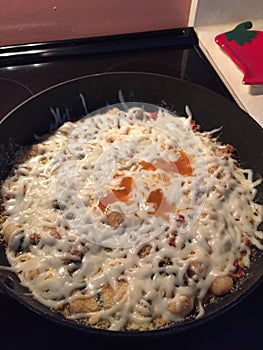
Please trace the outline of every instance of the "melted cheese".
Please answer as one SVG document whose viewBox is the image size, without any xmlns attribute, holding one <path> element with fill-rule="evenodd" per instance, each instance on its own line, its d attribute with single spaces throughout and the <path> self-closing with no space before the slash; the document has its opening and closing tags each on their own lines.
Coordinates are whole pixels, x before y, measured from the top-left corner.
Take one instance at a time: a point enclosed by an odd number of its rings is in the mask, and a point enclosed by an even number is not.
<svg viewBox="0 0 263 350">
<path fill-rule="evenodd" d="M 35 298 L 49 307 L 61 308 L 83 298 L 94 298 L 98 303 L 98 309 L 66 313 L 66 317 L 86 320 L 100 328 L 100 321 L 105 321 L 109 330 L 159 328 L 154 322 L 161 317 L 162 325 L 182 321 L 191 310 L 195 301 L 198 305 L 197 318 L 204 314 L 203 301 L 216 277 L 228 275 L 235 270 L 234 263 L 243 257 L 242 262 L 247 269 L 250 264 L 250 246 L 244 243 L 244 237 L 252 244 L 262 249 L 257 228 L 262 219 L 262 208 L 253 202 L 257 183 L 253 183 L 251 171 L 241 169 L 230 155 L 223 152 L 224 146 L 212 139 L 211 133 L 200 133 L 192 129 L 191 118 L 177 117 L 164 110 L 152 114 L 133 108 L 125 112 L 109 112 L 85 118 L 75 123 L 67 122 L 38 146 L 38 153 L 17 166 L 13 173 L 3 184 L 2 190 L 7 218 L 3 226 L 3 231 L 9 224 L 16 224 L 7 247 L 7 255 L 10 263 L 19 276 L 23 285 L 29 288 Z M 126 287 L 122 296 L 109 307 L 105 307 L 106 300 L 101 300 L 103 288 L 108 285 L 117 293 L 119 285 L 124 281 Z M 189 272 L 196 263 L 203 267 L 194 273 Z M 184 311 L 185 300 L 189 300 L 189 311 Z"/>
</svg>

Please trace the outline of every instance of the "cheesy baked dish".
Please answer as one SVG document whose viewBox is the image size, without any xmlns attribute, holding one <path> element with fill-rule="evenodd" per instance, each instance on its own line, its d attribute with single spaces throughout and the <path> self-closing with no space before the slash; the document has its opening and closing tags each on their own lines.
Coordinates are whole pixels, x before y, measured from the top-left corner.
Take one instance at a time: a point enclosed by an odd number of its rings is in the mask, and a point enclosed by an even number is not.
<svg viewBox="0 0 263 350">
<path fill-rule="evenodd" d="M 63 313 L 65 317 L 98 328 L 113 330 L 150 330 L 168 326 L 190 318 L 200 318 L 205 312 L 205 305 L 233 291 L 243 278 L 250 266 L 252 249 L 262 249 L 262 232 L 257 230 L 262 218 L 262 207 L 253 201 L 259 181 L 253 182 L 252 170 L 242 169 L 234 156 L 234 147 L 217 142 L 214 132 L 202 132 L 191 118 L 179 117 L 163 109 L 153 112 L 147 112 L 139 108 L 131 108 L 125 112 L 115 108 L 101 114 L 97 114 L 75 122 L 67 122 L 45 139 L 30 147 L 2 185 L 1 202 L 1 234 L 6 246 L 6 254 L 10 264 L 21 280 L 21 284 L 29 289 L 35 299 L 57 312 Z"/>
</svg>

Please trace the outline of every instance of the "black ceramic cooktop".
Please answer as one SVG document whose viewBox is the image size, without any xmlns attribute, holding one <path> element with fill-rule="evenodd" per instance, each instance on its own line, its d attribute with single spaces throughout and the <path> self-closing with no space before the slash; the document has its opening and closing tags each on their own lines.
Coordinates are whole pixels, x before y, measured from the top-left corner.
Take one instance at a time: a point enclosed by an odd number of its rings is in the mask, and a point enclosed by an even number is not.
<svg viewBox="0 0 263 350">
<path fill-rule="evenodd" d="M 70 79 L 97 73 L 126 71 L 159 73 L 179 78 L 202 85 L 232 100 L 232 98 L 198 46 L 198 40 L 192 28 L 179 28 L 179 29 L 96 38 L 4 47 L 0 48 L 0 119 L 27 98 L 53 85 Z M 30 349 L 49 348 L 60 349 L 77 348 L 102 349 L 102 347 L 122 349 L 128 346 L 139 346 L 143 348 L 163 349 L 165 347 L 183 349 L 262 349 L 263 302 L 262 304 L 263 286 L 261 285 L 237 305 L 222 315 L 186 332 L 161 338 L 105 338 L 96 336 L 86 335 L 49 321 L 27 309 L 0 291 L 0 349 L 14 349 L 23 348 Z"/>
</svg>

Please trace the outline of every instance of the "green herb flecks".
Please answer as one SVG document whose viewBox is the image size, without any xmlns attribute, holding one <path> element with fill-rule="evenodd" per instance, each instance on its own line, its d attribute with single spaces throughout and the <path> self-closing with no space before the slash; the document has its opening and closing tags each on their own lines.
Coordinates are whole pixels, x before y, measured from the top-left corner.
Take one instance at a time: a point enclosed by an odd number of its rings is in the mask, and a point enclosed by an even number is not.
<svg viewBox="0 0 263 350">
<path fill-rule="evenodd" d="M 102 298 L 101 293 L 97 293 L 95 296 L 95 299 L 99 307 L 102 308 L 104 307 L 104 303 Z"/>
<path fill-rule="evenodd" d="M 53 200 L 52 205 L 54 209 L 59 210 L 65 210 L 67 208 L 67 204 L 65 202 L 56 200 Z"/>
</svg>

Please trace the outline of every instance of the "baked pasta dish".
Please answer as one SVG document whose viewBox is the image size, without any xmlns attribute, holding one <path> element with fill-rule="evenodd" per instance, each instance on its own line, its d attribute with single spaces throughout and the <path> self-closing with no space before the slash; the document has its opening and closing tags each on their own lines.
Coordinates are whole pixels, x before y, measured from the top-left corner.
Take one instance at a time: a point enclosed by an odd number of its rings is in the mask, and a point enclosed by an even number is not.
<svg viewBox="0 0 263 350">
<path fill-rule="evenodd" d="M 250 266 L 253 249 L 262 249 L 262 233 L 258 229 L 262 216 L 262 207 L 253 201 L 259 181 L 253 181 L 252 171 L 241 167 L 234 155 L 234 147 L 218 142 L 214 131 L 203 132 L 190 117 L 179 117 L 164 109 L 148 112 L 136 107 L 124 111 L 116 108 L 84 118 L 76 122 L 66 122 L 54 132 L 29 148 L 3 183 L 1 193 L 1 233 L 8 261 L 22 283 L 39 302 L 69 318 L 93 327 L 112 330 L 134 330 L 139 331 L 157 329 L 181 322 L 189 318 L 201 318 L 205 313 L 205 305 L 214 301 L 231 292 L 240 284 Z"/>
</svg>

